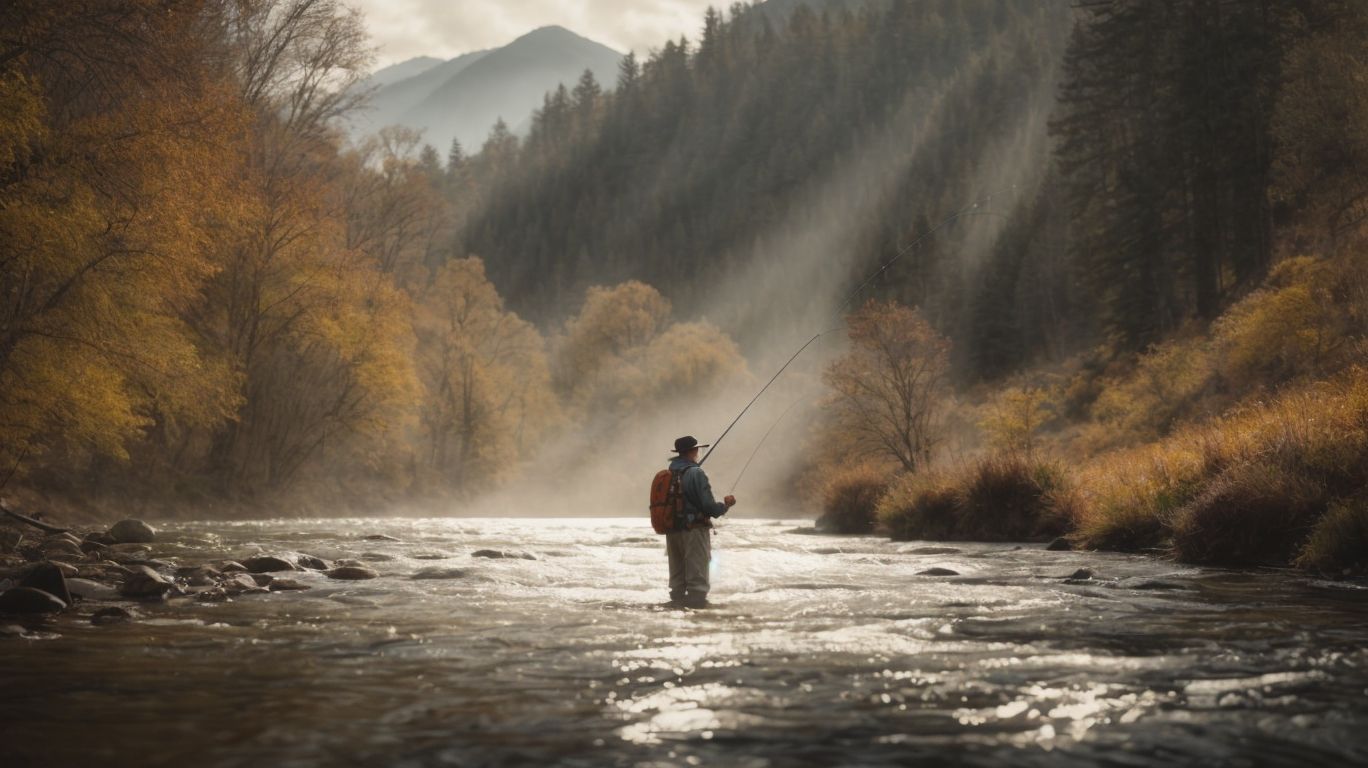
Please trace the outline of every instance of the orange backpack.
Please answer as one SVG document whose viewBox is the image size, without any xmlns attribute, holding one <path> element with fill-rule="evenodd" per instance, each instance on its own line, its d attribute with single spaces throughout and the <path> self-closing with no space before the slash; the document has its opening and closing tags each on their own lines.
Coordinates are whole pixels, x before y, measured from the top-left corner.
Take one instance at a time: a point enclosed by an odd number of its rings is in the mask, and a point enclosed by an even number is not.
<svg viewBox="0 0 1368 768">
<path fill-rule="evenodd" d="M 665 534 L 679 530 L 678 525 L 683 522 L 684 498 L 682 487 L 683 472 L 676 472 L 669 469 L 663 469 L 656 474 L 651 486 L 650 509 L 652 526 L 657 534 Z"/>
</svg>

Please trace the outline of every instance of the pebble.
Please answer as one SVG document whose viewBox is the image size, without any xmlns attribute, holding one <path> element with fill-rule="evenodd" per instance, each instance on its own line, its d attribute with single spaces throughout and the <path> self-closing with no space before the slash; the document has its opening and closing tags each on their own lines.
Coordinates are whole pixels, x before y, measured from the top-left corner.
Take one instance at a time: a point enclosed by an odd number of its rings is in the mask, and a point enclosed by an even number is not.
<svg viewBox="0 0 1368 768">
<path fill-rule="evenodd" d="M 344 565 L 331 569 L 325 573 L 330 578 L 344 580 L 361 580 L 372 579 L 378 577 L 379 573 L 372 569 L 361 566 Z"/>
<path fill-rule="evenodd" d="M 117 543 L 150 543 L 156 539 L 156 531 L 149 524 L 137 519 L 125 519 L 119 521 L 109 528 L 107 532 L 108 537 Z"/>
<path fill-rule="evenodd" d="M 65 609 L 68 604 L 48 592 L 30 587 L 19 586 L 10 589 L 0 594 L 0 613 L 21 614 L 38 614 L 59 612 Z"/>
</svg>

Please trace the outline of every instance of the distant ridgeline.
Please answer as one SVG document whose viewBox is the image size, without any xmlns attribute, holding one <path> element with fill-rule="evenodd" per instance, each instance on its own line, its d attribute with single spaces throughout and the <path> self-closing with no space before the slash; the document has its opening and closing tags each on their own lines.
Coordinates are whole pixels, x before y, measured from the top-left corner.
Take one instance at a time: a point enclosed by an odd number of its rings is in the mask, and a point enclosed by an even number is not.
<svg viewBox="0 0 1368 768">
<path fill-rule="evenodd" d="M 671 41 L 644 60 L 623 59 L 615 92 L 605 92 L 590 78 L 549 94 L 522 142 L 500 125 L 473 159 L 457 152 L 448 171 L 448 191 L 463 212 L 455 250 L 484 257 L 491 277 L 521 315 L 545 324 L 572 312 L 587 285 L 637 278 L 658 287 L 679 307 L 693 306 L 749 260 L 770 257 L 763 239 L 838 204 L 848 230 L 828 257 L 851 282 L 977 199 L 993 194 L 976 214 L 951 223 L 909 253 L 874 287 L 874 294 L 918 305 L 955 341 L 957 370 L 965 378 L 1002 375 L 1028 363 L 1108 342 L 1120 350 L 1141 348 L 1194 316 L 1210 318 L 1266 270 L 1274 211 L 1269 192 L 1278 63 L 1303 17 L 1326 3 L 1111 2 L 1081 6 L 1025 0 L 846 3 L 734 6 L 727 18 L 709 11 L 699 42 Z M 826 191 L 821 186 L 873 150 L 887 155 L 880 169 Z"/>
</svg>

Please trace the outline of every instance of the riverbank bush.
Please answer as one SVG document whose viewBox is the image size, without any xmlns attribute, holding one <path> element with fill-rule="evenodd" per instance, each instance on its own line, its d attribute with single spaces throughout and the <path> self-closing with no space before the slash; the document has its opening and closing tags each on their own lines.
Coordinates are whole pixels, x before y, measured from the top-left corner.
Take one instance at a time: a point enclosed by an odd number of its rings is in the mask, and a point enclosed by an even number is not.
<svg viewBox="0 0 1368 768">
<path fill-rule="evenodd" d="M 1313 385 L 1287 393 L 1272 402 L 1251 404 L 1201 425 L 1186 428 L 1162 441 L 1100 457 L 1080 473 L 1080 486 L 1086 489 L 1073 538 L 1088 548 L 1130 551 L 1168 545 L 1178 560 L 1191 563 L 1232 566 L 1299 564 L 1328 571 L 1352 566 L 1359 557 L 1351 544 L 1363 513 L 1354 511 L 1368 482 L 1368 371 L 1354 369 L 1337 381 Z"/>
<path fill-rule="evenodd" d="M 888 473 L 882 469 L 866 463 L 838 470 L 825 485 L 822 492 L 822 503 L 823 513 L 816 524 L 819 529 L 835 533 L 870 533 L 875 529 L 877 503 L 889 487 Z"/>
<path fill-rule="evenodd" d="M 897 540 L 922 539 L 1000 541 L 1032 540 L 1057 536 L 1070 530 L 1076 512 L 1077 498 L 1063 469 L 1055 464 L 1014 454 L 994 456 L 966 465 L 955 471 L 910 476 L 899 482 L 880 500 L 878 514 L 881 525 Z"/>
</svg>

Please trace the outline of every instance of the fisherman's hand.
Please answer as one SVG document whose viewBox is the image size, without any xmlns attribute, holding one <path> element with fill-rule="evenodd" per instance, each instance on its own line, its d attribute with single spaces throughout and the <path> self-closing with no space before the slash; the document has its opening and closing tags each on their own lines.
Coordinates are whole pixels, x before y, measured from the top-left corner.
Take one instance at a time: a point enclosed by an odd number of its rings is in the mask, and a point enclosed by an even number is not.
<svg viewBox="0 0 1368 768">
<path fill-rule="evenodd" d="M 736 504 L 736 498 L 732 495 L 725 496 L 723 502 L 728 509 Z"/>
</svg>

